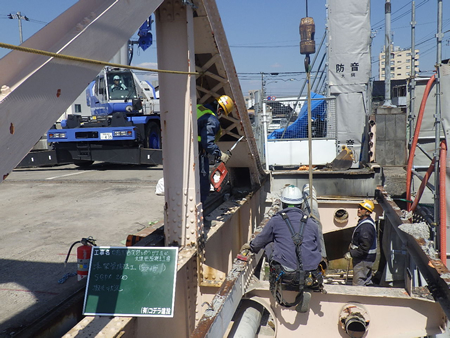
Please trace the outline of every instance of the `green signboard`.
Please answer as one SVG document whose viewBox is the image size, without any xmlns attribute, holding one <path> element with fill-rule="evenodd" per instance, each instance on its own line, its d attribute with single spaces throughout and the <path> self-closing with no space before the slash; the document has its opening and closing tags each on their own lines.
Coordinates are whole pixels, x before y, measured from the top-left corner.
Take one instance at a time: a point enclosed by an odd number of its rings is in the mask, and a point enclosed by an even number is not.
<svg viewBox="0 0 450 338">
<path fill-rule="evenodd" d="M 90 263 L 83 311 L 84 315 L 146 316 L 151 317 L 173 317 L 178 251 L 177 247 L 102 247 L 93 247 Z"/>
</svg>

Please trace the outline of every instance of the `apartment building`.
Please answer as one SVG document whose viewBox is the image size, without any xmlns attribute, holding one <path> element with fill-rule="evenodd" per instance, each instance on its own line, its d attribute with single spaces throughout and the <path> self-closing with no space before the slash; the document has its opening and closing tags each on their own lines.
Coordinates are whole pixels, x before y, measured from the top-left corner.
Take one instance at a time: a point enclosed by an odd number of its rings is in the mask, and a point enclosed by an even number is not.
<svg viewBox="0 0 450 338">
<path fill-rule="evenodd" d="M 406 79 L 410 77 L 412 67 L 416 67 L 414 68 L 417 75 L 419 71 L 419 50 L 415 49 L 414 58 L 412 56 L 411 49 L 401 49 L 401 48 L 392 46 L 390 69 L 391 79 L 399 80 L 400 79 Z M 379 55 L 379 79 L 383 81 L 385 78 L 386 63 L 385 60 L 385 51 L 383 50 Z"/>
</svg>

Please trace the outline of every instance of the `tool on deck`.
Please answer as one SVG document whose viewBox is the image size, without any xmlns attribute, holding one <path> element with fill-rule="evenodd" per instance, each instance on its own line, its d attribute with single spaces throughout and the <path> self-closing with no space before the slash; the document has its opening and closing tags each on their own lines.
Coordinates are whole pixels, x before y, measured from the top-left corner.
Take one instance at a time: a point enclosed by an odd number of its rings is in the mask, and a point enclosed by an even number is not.
<svg viewBox="0 0 450 338">
<path fill-rule="evenodd" d="M 225 163 L 221 162 L 214 167 L 214 168 L 211 173 L 210 177 L 210 181 L 214 188 L 215 192 L 220 192 L 223 188 L 227 181 L 228 173 L 228 171 L 225 165 Z M 245 137 L 241 136 L 227 152 L 231 158 L 232 152 L 240 141 Z"/>
<path fill-rule="evenodd" d="M 244 261 L 248 261 L 250 257 L 249 252 L 249 250 L 243 250 L 242 252 L 237 255 L 237 259 Z"/>
</svg>

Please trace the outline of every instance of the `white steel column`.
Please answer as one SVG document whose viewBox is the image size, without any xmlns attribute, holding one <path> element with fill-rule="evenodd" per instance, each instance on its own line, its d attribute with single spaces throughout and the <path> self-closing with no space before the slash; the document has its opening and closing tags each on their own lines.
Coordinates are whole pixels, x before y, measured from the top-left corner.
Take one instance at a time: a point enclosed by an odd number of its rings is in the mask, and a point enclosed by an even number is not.
<svg viewBox="0 0 450 338">
<path fill-rule="evenodd" d="M 166 245 L 172 245 L 185 246 L 191 244 L 195 244 L 197 236 L 197 227 L 201 222 L 201 217 L 198 168 L 197 161 L 198 156 L 197 139 L 196 110 L 195 76 L 187 75 L 160 73 L 159 77 L 164 176 L 165 203 L 165 229 Z M 189 72 L 195 71 L 193 15 L 191 7 L 180 2 L 165 1 L 159 8 L 156 14 L 156 21 L 158 64 L 158 69 Z"/>
</svg>

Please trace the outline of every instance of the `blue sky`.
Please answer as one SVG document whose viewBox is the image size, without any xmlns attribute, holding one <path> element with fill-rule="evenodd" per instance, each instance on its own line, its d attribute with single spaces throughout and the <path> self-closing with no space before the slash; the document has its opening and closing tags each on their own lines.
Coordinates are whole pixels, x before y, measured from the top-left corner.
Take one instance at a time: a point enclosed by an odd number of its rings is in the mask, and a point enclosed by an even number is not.
<svg viewBox="0 0 450 338">
<path fill-rule="evenodd" d="M 304 72 L 303 57 L 299 52 L 299 20 L 306 15 L 305 0 L 284 0 L 280 1 L 254 0 L 217 0 L 217 3 L 244 94 L 249 90 L 261 88 L 261 73 L 278 73 L 278 75 L 265 75 L 267 93 L 279 96 L 298 95 L 304 75 L 298 73 Z M 19 11 L 31 21 L 21 21 L 24 41 L 58 15 L 75 3 L 75 0 L 0 0 L 0 41 L 12 44 L 19 44 L 18 20 L 8 19 L 8 14 L 15 14 Z M 430 75 L 436 60 L 436 42 L 437 0 L 416 0 L 416 46 L 420 51 L 420 70 L 422 75 Z M 411 46 L 410 28 L 411 14 L 411 0 L 392 0 L 392 27 L 394 45 L 404 49 Z M 376 61 L 384 43 L 384 0 L 372 0 L 371 11 L 371 21 L 373 33 L 372 58 Z M 313 17 L 316 27 L 315 41 L 317 49 L 324 33 L 326 18 L 326 0 L 308 0 L 308 16 Z M 157 64 L 155 46 L 146 51 L 136 50 L 133 63 L 155 68 Z M 444 16 L 443 31 L 450 30 L 450 6 L 447 1 L 443 1 Z M 444 34 L 442 59 L 450 58 L 450 31 Z M 373 62 L 373 73 L 376 78 L 378 64 Z M 0 49 L 0 57 L 4 56 L 9 50 Z M 322 58 L 318 56 L 317 63 Z"/>
</svg>

